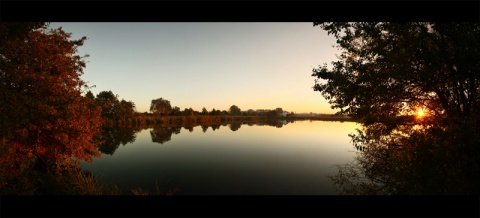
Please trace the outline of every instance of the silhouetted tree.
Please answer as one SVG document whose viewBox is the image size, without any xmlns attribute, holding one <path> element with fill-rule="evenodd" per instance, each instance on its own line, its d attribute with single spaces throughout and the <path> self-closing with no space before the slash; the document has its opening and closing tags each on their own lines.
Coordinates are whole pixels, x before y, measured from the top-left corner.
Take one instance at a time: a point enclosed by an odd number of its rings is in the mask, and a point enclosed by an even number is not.
<svg viewBox="0 0 480 218">
<path fill-rule="evenodd" d="M 208 113 L 207 109 L 204 107 L 202 109 L 201 115 L 207 115 Z"/>
<path fill-rule="evenodd" d="M 279 116 L 278 115 L 276 111 L 275 110 L 271 110 L 267 112 L 266 115 L 267 117 L 272 118 Z"/>
<path fill-rule="evenodd" d="M 170 114 L 170 115 L 174 116 L 178 116 L 182 115 L 181 110 L 179 107 L 175 106 L 175 108 L 174 106 Z"/>
<path fill-rule="evenodd" d="M 334 109 L 340 109 L 339 114 L 349 115 L 363 124 L 364 128 L 356 135 L 352 135 L 355 146 L 365 146 L 361 155 L 357 162 L 358 169 L 342 169 L 336 181 L 340 184 L 350 184 L 344 191 L 351 193 L 414 194 L 480 194 L 480 146 L 478 146 L 480 139 L 480 102 L 478 97 L 480 93 L 480 23 L 432 23 L 416 22 L 414 23 L 314 23 L 335 36 L 342 53 L 329 70 L 326 64 L 313 70 L 313 76 L 318 78 L 313 88 L 321 93 L 327 99 Z M 344 180 L 363 174 L 369 182 L 356 182 Z M 415 112 L 421 109 L 425 115 L 415 117 Z"/>
<path fill-rule="evenodd" d="M 194 110 L 191 108 L 185 108 L 183 112 L 182 113 L 183 116 L 194 116 Z"/>
<path fill-rule="evenodd" d="M 85 95 L 86 98 L 89 99 L 89 103 L 88 105 L 89 109 L 94 110 L 101 110 L 95 103 L 95 97 L 91 91 L 89 89 Z"/>
<path fill-rule="evenodd" d="M 134 102 L 130 101 L 126 101 L 123 99 L 122 99 L 119 104 L 119 110 L 118 108 L 119 117 L 125 125 L 126 124 L 127 124 L 129 119 L 130 120 L 133 119 L 134 116 L 136 111 L 135 110 L 135 106 Z"/>
<path fill-rule="evenodd" d="M 232 105 L 229 110 L 230 115 L 235 115 L 233 116 L 240 115 L 241 115 L 241 111 L 239 107 L 235 105 Z"/>
<path fill-rule="evenodd" d="M 119 118 L 118 115 L 118 106 L 119 102 L 117 94 L 116 96 L 112 91 L 103 91 L 96 95 L 95 101 L 96 105 L 98 105 L 101 109 L 102 113 L 102 117 L 107 118 L 105 119 L 115 120 L 115 121 Z"/>
<path fill-rule="evenodd" d="M 95 99 L 95 97 L 91 91 L 90 90 L 86 92 L 88 93 L 85 94 L 85 97 L 90 99 L 92 101 L 96 100 Z"/>
<path fill-rule="evenodd" d="M 170 105 L 170 101 L 166 100 L 162 98 L 160 98 L 152 100 L 150 108 L 150 110 L 153 114 L 157 116 L 160 115 L 166 116 L 170 114 L 172 111 L 172 106 Z"/>
</svg>

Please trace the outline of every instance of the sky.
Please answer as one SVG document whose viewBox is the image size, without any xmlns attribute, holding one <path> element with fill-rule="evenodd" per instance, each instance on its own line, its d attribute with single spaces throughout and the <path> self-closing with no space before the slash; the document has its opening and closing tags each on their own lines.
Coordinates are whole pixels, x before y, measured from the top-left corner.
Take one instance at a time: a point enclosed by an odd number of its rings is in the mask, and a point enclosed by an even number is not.
<svg viewBox="0 0 480 218">
<path fill-rule="evenodd" d="M 341 53 L 334 47 L 336 40 L 319 27 L 313 27 L 313 23 L 294 22 L 278 23 L 221 22 L 217 23 L 189 23 L 177 22 L 159 23 L 151 22 L 143 23 L 131 22 L 123 23 L 119 22 L 109 23 L 85 22 L 87 23 L 50 23 L 51 28 L 62 27 L 64 31 L 72 33 L 71 39 L 78 39 L 84 36 L 88 38 L 78 50 L 79 55 L 89 54 L 82 79 L 95 88 L 90 89 L 94 95 L 102 91 L 111 91 L 121 99 L 134 102 L 138 112 L 148 112 L 153 99 L 162 98 L 170 101 L 171 105 L 182 109 L 191 108 L 200 112 L 204 106 L 207 110 L 228 110 L 232 105 L 236 105 L 243 111 L 250 109 L 273 109 L 280 107 L 289 112 L 302 113 L 335 113 L 320 92 L 312 91 L 316 78 L 311 76 L 313 68 L 337 60 L 335 54 Z"/>
</svg>

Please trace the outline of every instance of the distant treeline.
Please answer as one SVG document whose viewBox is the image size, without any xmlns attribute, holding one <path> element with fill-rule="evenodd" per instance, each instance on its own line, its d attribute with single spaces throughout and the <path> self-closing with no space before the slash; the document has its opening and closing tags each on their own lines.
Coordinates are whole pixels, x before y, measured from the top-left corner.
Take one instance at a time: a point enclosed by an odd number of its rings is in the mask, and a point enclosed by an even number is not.
<svg viewBox="0 0 480 218">
<path fill-rule="evenodd" d="M 232 105 L 228 110 L 219 110 L 214 108 L 209 112 L 204 106 L 201 111 L 195 111 L 190 107 L 183 110 L 176 106 L 171 106 L 170 101 L 160 98 L 151 100 L 150 112 L 145 112 L 141 113 L 136 111 L 135 103 L 131 101 L 119 100 L 117 95 L 110 91 L 103 91 L 95 96 L 89 91 L 85 96 L 91 99 L 94 104 L 90 106 L 100 108 L 104 125 L 111 126 L 143 126 L 159 125 L 182 126 L 211 125 L 216 125 L 225 123 L 240 122 L 256 121 L 268 119 L 276 119 L 280 118 L 294 120 L 324 120 L 347 121 L 351 119 L 346 116 L 320 115 L 296 115 L 292 112 L 288 112 L 279 107 L 273 110 L 265 109 L 256 110 L 250 109 L 243 112 L 238 106 Z"/>
</svg>

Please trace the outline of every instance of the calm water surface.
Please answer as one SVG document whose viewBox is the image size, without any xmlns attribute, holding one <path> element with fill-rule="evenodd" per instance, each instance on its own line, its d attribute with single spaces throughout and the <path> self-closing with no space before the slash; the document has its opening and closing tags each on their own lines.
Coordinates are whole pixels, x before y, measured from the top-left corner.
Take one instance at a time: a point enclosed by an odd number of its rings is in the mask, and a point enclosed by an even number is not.
<svg viewBox="0 0 480 218">
<path fill-rule="evenodd" d="M 83 163 L 82 169 L 101 175 L 104 181 L 116 184 L 126 190 L 137 187 L 155 192 L 157 184 L 161 192 L 175 188 L 181 189 L 174 194 L 229 195 L 243 195 L 247 194 L 264 195 L 333 195 L 337 194 L 327 176 L 336 173 L 335 165 L 349 163 L 357 153 L 350 142 L 349 133 L 354 133 L 359 124 L 352 122 L 311 121 L 297 121 L 280 127 L 251 125 L 231 126 L 221 126 L 215 129 L 198 126 L 190 130 L 183 128 L 165 139 L 157 139 L 158 135 L 169 135 L 172 131 L 145 129 L 137 133 L 134 141 L 118 147 L 113 154 L 105 154 L 91 163 Z"/>
</svg>

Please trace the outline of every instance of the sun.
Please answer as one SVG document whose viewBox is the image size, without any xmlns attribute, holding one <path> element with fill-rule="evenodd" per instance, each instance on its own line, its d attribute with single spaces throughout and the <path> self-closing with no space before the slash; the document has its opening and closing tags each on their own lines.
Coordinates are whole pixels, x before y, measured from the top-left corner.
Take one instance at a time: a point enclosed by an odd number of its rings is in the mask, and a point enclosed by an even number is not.
<svg viewBox="0 0 480 218">
<path fill-rule="evenodd" d="M 425 116 L 424 110 L 420 108 L 419 110 L 418 108 L 416 115 L 417 113 L 417 118 L 421 118 Z"/>
</svg>

